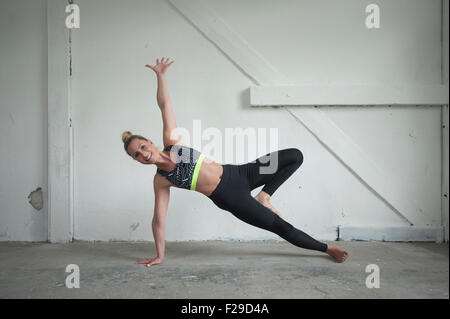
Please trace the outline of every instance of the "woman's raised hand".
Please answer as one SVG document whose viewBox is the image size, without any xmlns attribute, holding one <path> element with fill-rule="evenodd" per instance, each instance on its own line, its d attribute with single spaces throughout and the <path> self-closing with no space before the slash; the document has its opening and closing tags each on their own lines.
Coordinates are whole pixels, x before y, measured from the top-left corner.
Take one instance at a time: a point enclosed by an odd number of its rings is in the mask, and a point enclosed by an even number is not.
<svg viewBox="0 0 450 319">
<path fill-rule="evenodd" d="M 151 69 L 157 74 L 165 74 L 166 71 L 169 66 L 173 64 L 174 61 L 168 63 L 169 59 L 167 57 L 164 61 L 165 57 L 163 57 L 160 62 L 158 58 L 156 61 L 156 65 L 153 66 L 148 64 L 145 66 Z"/>
</svg>

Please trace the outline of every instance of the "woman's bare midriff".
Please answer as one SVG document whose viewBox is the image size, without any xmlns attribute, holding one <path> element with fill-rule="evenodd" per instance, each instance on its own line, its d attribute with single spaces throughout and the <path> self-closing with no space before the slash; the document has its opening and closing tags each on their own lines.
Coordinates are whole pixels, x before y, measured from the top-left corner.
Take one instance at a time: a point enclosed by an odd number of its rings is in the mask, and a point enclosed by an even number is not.
<svg viewBox="0 0 450 319">
<path fill-rule="evenodd" d="M 205 157 L 202 163 L 197 180 L 196 191 L 202 193 L 207 196 L 210 196 L 220 182 L 222 176 L 223 170 L 222 165 L 211 160 Z"/>
</svg>

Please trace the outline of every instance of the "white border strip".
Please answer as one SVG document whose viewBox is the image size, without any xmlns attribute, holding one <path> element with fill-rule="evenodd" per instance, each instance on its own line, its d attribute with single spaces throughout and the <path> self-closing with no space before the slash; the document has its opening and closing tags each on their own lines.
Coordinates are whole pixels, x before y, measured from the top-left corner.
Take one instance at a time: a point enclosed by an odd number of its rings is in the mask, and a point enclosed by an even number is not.
<svg viewBox="0 0 450 319">
<path fill-rule="evenodd" d="M 449 167 L 449 106 L 448 103 L 442 107 L 442 152 L 442 200 L 441 204 L 442 216 L 442 223 L 444 227 L 444 240 L 449 243 Z M 441 67 L 442 79 L 442 83 L 448 85 L 449 81 L 449 0 L 442 0 L 442 63 Z"/>
</svg>

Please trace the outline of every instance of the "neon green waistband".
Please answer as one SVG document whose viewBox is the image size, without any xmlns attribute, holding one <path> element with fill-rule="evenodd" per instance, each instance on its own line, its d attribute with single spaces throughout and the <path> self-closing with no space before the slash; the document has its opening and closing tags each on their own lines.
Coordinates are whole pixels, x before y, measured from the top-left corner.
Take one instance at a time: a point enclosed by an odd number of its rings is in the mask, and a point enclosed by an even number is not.
<svg viewBox="0 0 450 319">
<path fill-rule="evenodd" d="M 195 166 L 192 180 L 191 185 L 191 190 L 196 190 L 196 187 L 198 176 L 203 159 L 205 157 L 203 153 L 201 153 Z"/>
</svg>

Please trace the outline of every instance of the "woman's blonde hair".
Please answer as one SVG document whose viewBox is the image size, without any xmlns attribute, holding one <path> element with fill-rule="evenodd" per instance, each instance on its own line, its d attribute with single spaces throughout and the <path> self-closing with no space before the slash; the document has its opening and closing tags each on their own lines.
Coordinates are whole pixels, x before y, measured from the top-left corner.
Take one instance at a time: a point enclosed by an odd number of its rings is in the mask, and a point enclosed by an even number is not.
<svg viewBox="0 0 450 319">
<path fill-rule="evenodd" d="M 127 149 L 130 143 L 136 138 L 147 141 L 148 140 L 144 137 L 140 135 L 137 135 L 133 134 L 129 131 L 126 131 L 122 133 L 122 140 L 124 144 L 124 148 L 127 153 Z"/>
</svg>

